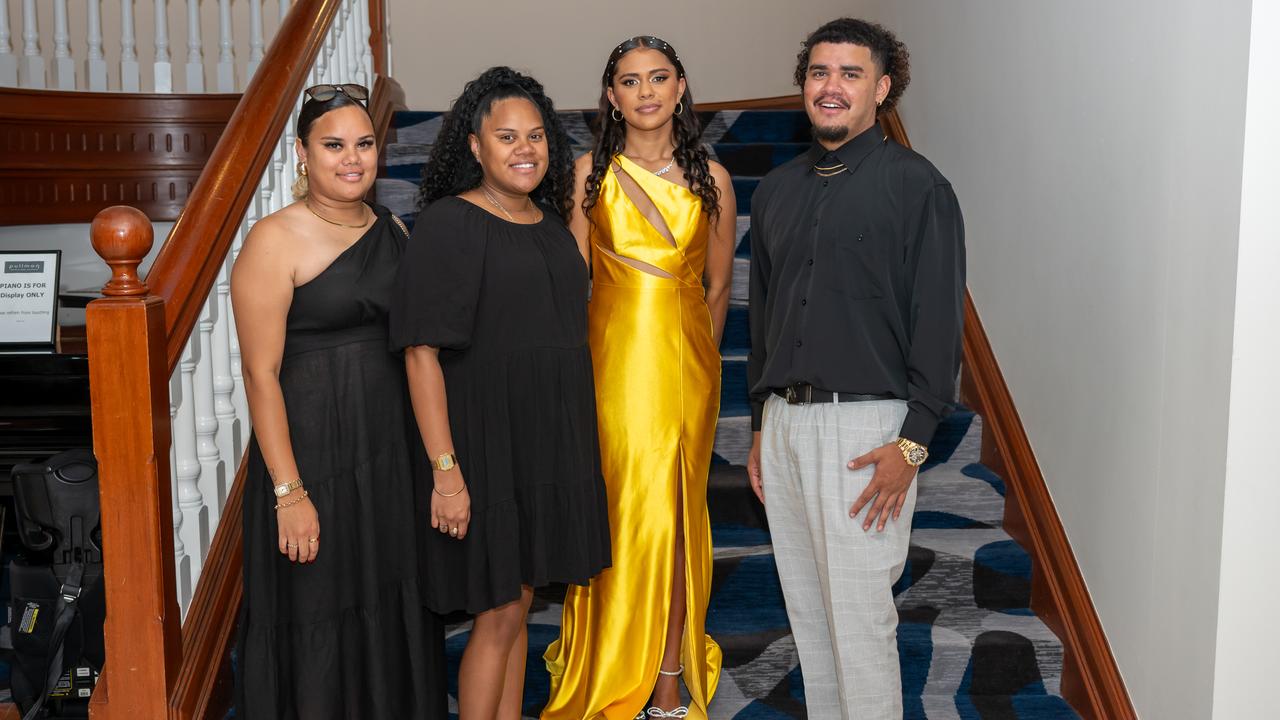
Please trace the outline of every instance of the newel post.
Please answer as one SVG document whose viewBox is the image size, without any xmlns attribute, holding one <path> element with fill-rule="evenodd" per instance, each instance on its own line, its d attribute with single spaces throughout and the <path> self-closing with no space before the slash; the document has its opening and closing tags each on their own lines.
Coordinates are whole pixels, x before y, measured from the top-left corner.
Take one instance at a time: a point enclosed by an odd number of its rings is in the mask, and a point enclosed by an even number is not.
<svg viewBox="0 0 1280 720">
<path fill-rule="evenodd" d="M 98 213 L 91 226 L 92 246 L 112 269 L 112 278 L 103 288 L 103 298 L 90 303 L 86 314 L 94 451 L 98 460 L 107 612 L 105 629 L 106 673 L 94 695 L 93 718 L 166 718 L 168 699 L 181 663 L 180 617 L 175 586 L 173 515 L 169 464 L 170 424 L 164 309 L 162 299 L 151 295 L 136 271 L 154 241 L 149 218 L 133 207 L 113 206 Z"/>
</svg>

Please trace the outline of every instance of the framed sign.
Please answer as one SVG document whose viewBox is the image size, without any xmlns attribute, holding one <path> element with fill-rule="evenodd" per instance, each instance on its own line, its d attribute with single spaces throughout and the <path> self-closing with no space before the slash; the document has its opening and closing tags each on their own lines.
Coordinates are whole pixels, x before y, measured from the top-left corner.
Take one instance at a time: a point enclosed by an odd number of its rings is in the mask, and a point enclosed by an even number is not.
<svg viewBox="0 0 1280 720">
<path fill-rule="evenodd" d="M 56 339 L 58 288 L 61 250 L 45 251 L 0 251 L 0 345 L 53 345 Z"/>
</svg>

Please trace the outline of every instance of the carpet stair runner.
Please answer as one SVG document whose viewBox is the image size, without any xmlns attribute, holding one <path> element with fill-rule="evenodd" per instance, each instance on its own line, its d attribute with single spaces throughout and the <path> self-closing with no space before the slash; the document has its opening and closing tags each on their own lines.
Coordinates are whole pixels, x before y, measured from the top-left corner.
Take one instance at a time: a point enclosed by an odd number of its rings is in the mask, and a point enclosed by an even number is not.
<svg viewBox="0 0 1280 720">
<path fill-rule="evenodd" d="M 1079 717 L 1059 695 L 1062 643 L 1030 609 L 1030 556 L 1002 529 L 1004 482 L 980 463 L 981 417 L 961 408 L 941 425 L 921 474 L 908 564 L 894 591 L 899 610 L 898 642 L 902 671 L 905 718 L 936 720 L 1057 720 Z M 707 144 L 732 175 L 740 213 L 731 304 L 721 349 L 723 358 L 722 403 L 708 493 L 715 552 L 714 581 L 706 628 L 724 649 L 725 667 L 710 712 L 713 719 L 757 720 L 806 717 L 802 675 L 789 629 L 763 511 L 749 488 L 743 467 L 750 442 L 750 410 L 747 402 L 746 359 L 749 343 L 746 314 L 751 193 L 769 169 L 805 151 L 809 143 L 809 123 L 803 111 L 723 111 L 702 114 Z M 443 118 L 439 112 L 401 112 L 394 120 L 398 140 L 384 151 L 386 166 L 377 182 L 377 199 L 412 224 L 421 171 Z M 549 681 L 541 659 L 542 649 L 557 636 L 563 590 L 555 587 L 538 593 L 532 612 L 524 714 L 535 718 L 549 693 Z M 590 113 L 564 112 L 560 117 L 581 153 L 591 147 Z M 466 622 L 451 625 L 447 646 L 453 683 L 468 630 Z M 456 684 L 449 704 L 456 713 Z"/>
</svg>

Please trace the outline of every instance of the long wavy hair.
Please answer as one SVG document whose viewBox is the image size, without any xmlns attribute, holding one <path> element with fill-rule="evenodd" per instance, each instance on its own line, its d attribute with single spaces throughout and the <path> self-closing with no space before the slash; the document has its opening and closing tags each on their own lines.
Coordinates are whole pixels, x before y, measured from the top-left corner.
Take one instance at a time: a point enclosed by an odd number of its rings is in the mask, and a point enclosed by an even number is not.
<svg viewBox="0 0 1280 720">
<path fill-rule="evenodd" d="M 548 167 L 543 179 L 531 194 L 533 201 L 554 211 L 567 222 L 572 208 L 573 176 L 573 160 L 569 137 L 564 131 L 553 103 L 540 83 L 531 77 L 503 65 L 489 69 L 467 84 L 446 115 L 423 172 L 418 205 L 420 209 L 442 197 L 458 194 L 479 186 L 483 177 L 482 168 L 470 149 L 468 135 L 480 133 L 482 121 L 490 114 L 495 103 L 508 98 L 524 98 L 533 103 L 540 113 L 548 144 Z"/>
<path fill-rule="evenodd" d="M 665 41 L 653 36 L 637 36 L 624 41 L 611 52 L 602 75 L 598 121 L 600 128 L 593 151 L 592 167 L 585 183 L 585 197 L 581 207 L 587 216 L 598 200 L 603 179 L 614 157 L 624 150 L 626 135 L 626 122 L 613 119 L 613 106 L 609 100 L 607 90 L 612 86 L 619 60 L 630 51 L 642 48 L 654 49 L 664 54 L 675 68 L 678 79 L 686 79 L 686 88 L 680 99 L 682 111 L 673 116 L 674 157 L 688 179 L 691 191 L 701 199 L 703 211 L 714 221 L 719 219 L 719 203 L 720 193 L 710 172 L 708 151 L 701 141 L 702 127 L 694 109 L 694 102 L 684 67 L 675 50 Z"/>
</svg>

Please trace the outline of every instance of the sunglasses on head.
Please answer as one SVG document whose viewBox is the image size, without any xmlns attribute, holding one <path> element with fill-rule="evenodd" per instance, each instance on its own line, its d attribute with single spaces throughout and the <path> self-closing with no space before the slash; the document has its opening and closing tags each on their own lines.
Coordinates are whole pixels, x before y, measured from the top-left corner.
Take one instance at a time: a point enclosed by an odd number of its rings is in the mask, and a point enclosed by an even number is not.
<svg viewBox="0 0 1280 720">
<path fill-rule="evenodd" d="M 363 102 L 368 100 L 369 94 L 366 88 L 358 84 L 323 84 L 310 87 L 303 91 L 307 98 L 322 102 L 330 101 L 339 94 L 344 94 L 353 100 Z"/>
</svg>

